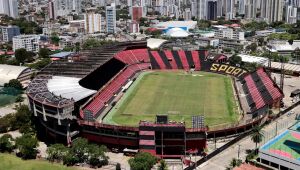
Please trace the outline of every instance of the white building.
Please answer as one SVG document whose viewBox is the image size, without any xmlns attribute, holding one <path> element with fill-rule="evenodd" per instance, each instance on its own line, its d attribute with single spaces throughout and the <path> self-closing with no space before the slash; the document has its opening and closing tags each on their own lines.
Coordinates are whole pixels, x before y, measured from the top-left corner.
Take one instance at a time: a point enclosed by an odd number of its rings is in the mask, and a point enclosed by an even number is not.
<svg viewBox="0 0 300 170">
<path fill-rule="evenodd" d="M 223 39 L 223 38 L 236 40 L 243 41 L 245 40 L 244 33 L 244 32 L 239 30 L 235 30 L 231 28 L 223 28 L 215 30 L 215 38 L 218 38 Z"/>
<path fill-rule="evenodd" d="M 13 18 L 15 18 L 19 17 L 18 8 L 18 0 L 0 0 L 0 14 L 8 15 L 9 16 Z"/>
<path fill-rule="evenodd" d="M 287 5 L 285 11 L 286 11 L 285 18 L 285 22 L 289 24 L 293 24 L 297 22 L 297 8 L 291 5 Z"/>
<path fill-rule="evenodd" d="M 37 35 L 21 35 L 13 37 L 13 48 L 14 52 L 15 50 L 23 48 L 27 50 L 26 51 L 38 52 L 39 50 L 39 38 L 41 38 Z"/>
<path fill-rule="evenodd" d="M 101 23 L 101 14 L 97 14 L 93 12 L 89 12 L 84 15 L 85 25 L 85 27 L 86 33 L 91 34 L 98 33 L 96 32 L 101 32 L 102 28 Z"/>
<path fill-rule="evenodd" d="M 110 6 L 106 6 L 106 29 L 107 33 L 115 33 L 116 31 L 116 8 L 114 3 L 113 2 Z"/>
</svg>

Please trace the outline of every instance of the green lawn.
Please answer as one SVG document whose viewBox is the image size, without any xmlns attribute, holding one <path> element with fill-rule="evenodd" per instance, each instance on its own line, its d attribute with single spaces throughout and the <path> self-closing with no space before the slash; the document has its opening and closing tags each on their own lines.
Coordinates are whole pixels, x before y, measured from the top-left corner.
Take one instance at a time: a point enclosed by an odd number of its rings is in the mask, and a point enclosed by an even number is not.
<svg viewBox="0 0 300 170">
<path fill-rule="evenodd" d="M 16 96 L 8 95 L 0 94 L 0 107 L 3 106 L 10 104 L 15 102 Z"/>
<path fill-rule="evenodd" d="M 213 125 L 231 123 L 236 122 L 238 118 L 234 102 L 232 84 L 230 78 L 226 76 L 212 73 L 202 72 L 198 72 L 191 74 L 187 74 L 182 71 L 178 71 L 174 72 L 152 72 L 144 73 L 136 80 L 132 86 L 112 110 L 104 119 L 104 123 L 107 123 L 123 125 L 130 125 L 137 126 L 139 121 L 142 120 L 154 121 L 156 114 L 169 114 L 169 120 L 185 121 L 189 128 L 191 125 L 191 119 L 192 115 L 205 115 L 205 121 L 206 125 Z"/>
<path fill-rule="evenodd" d="M 7 154 L 2 154 L 1 152 L 0 157 L 0 170 L 75 170 L 75 168 L 70 168 L 59 164 L 53 163 L 53 164 L 46 161 L 31 160 L 27 160 L 25 161 L 13 155 Z"/>
</svg>

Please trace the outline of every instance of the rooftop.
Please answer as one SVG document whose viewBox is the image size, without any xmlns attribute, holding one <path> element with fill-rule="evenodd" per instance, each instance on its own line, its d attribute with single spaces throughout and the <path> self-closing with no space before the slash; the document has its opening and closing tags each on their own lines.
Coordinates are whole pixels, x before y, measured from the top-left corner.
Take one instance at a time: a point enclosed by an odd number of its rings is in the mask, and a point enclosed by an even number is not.
<svg viewBox="0 0 300 170">
<path fill-rule="evenodd" d="M 74 54 L 74 52 L 61 52 L 59 53 L 58 53 L 50 55 L 50 57 L 55 58 L 65 58 L 72 54 Z"/>
</svg>

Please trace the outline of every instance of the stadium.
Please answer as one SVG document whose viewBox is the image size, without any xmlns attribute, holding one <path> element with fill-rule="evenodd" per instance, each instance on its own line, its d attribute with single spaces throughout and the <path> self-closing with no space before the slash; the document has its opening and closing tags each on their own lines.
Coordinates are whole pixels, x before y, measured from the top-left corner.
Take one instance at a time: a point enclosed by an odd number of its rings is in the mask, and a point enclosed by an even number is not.
<svg viewBox="0 0 300 170">
<path fill-rule="evenodd" d="M 35 116 L 39 136 L 50 142 L 56 142 L 71 143 L 73 139 L 79 136 L 87 138 L 89 141 L 104 144 L 110 148 L 117 148 L 121 150 L 125 148 L 148 152 L 160 157 L 180 157 L 188 152 L 203 151 L 206 146 L 206 139 L 223 136 L 233 136 L 244 132 L 265 120 L 269 108 L 279 108 L 283 96 L 282 92 L 269 76 L 264 68 L 259 68 L 253 72 L 249 72 L 245 69 L 227 64 L 227 58 L 221 55 L 212 56 L 207 50 L 168 50 L 161 46 L 159 50 L 147 48 L 150 46 L 144 41 L 121 43 L 83 51 L 64 60 L 55 61 L 39 72 L 28 87 L 26 92 L 29 100 L 29 105 Z"/>
</svg>

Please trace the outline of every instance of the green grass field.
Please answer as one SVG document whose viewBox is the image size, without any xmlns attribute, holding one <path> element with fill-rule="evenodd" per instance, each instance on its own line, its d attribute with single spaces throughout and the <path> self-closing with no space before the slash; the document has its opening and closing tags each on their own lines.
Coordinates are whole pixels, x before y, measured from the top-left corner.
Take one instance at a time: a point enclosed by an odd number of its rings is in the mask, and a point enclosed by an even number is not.
<svg viewBox="0 0 300 170">
<path fill-rule="evenodd" d="M 13 155 L 7 154 L 2 154 L 1 152 L 0 157 L 0 170 L 76 170 L 76 168 L 70 168 L 59 164 L 53 163 L 53 164 L 46 161 L 31 160 L 27 160 L 25 161 Z"/>
<path fill-rule="evenodd" d="M 8 95 L 0 94 L 0 107 L 3 106 L 10 104 L 15 102 L 16 96 Z"/>
<path fill-rule="evenodd" d="M 232 84 L 230 77 L 213 73 L 201 72 L 197 72 L 192 74 L 188 74 L 182 71 L 178 71 L 174 72 L 152 72 L 142 73 L 112 110 L 104 119 L 104 123 L 137 126 L 140 120 L 155 121 L 155 114 L 169 114 L 169 120 L 181 121 L 185 121 L 188 127 L 191 127 L 191 117 L 194 115 L 205 115 L 205 124 L 210 126 L 212 125 L 232 123 L 237 121 L 238 115 L 235 107 Z"/>
</svg>

